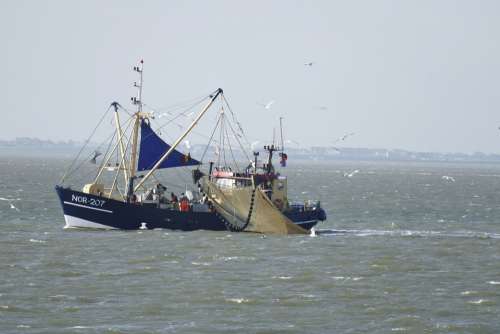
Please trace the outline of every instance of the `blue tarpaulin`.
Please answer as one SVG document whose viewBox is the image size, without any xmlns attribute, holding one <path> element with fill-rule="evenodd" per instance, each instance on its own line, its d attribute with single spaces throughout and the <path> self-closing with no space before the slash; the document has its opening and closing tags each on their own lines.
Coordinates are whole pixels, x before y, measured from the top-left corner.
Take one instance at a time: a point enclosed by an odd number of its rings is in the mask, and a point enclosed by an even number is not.
<svg viewBox="0 0 500 334">
<path fill-rule="evenodd" d="M 139 154 L 138 165 L 138 171 L 150 170 L 160 159 L 164 153 L 165 153 L 172 147 L 164 142 L 151 128 L 148 122 L 143 120 L 141 123 L 141 137 Z M 189 154 L 184 154 L 176 150 L 174 150 L 165 161 L 164 160 L 158 168 L 169 168 L 178 167 L 199 165 L 200 162 L 191 158 Z"/>
</svg>

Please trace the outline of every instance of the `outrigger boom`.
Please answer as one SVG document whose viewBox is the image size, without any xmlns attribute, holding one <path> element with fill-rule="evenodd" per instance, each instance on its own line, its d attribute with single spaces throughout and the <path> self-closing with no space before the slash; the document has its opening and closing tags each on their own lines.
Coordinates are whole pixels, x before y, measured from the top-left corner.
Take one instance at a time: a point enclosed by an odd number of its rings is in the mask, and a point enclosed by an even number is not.
<svg viewBox="0 0 500 334">
<path fill-rule="evenodd" d="M 138 188 L 154 173 L 164 160 L 168 158 L 169 156 L 182 141 L 189 133 L 194 127 L 210 107 L 214 101 L 223 91 L 220 87 L 212 96 L 210 100 L 207 104 L 188 128 L 174 143 L 171 147 L 158 161 L 152 168 L 141 180 L 134 189 L 136 192 Z"/>
</svg>

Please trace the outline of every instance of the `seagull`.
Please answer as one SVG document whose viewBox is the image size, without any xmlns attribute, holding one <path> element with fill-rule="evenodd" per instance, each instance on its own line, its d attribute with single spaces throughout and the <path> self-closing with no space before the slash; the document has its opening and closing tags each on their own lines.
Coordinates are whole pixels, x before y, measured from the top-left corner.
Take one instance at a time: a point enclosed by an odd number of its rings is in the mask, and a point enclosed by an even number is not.
<svg viewBox="0 0 500 334">
<path fill-rule="evenodd" d="M 340 141 L 344 141 L 349 137 L 354 135 L 356 133 L 348 133 L 339 138 L 332 142 L 334 143 L 334 144 Z"/>
<path fill-rule="evenodd" d="M 256 103 L 259 105 L 263 107 L 265 108 L 263 109 L 269 110 L 271 107 L 273 103 L 274 105 L 274 102 L 276 101 L 272 100 L 268 102 L 264 104 L 265 103 Z"/>
<path fill-rule="evenodd" d="M 445 175 L 441 177 L 443 178 L 442 179 L 447 181 L 454 182 L 455 182 L 455 179 L 454 178 L 450 176 Z"/>
<path fill-rule="evenodd" d="M 96 158 L 100 156 L 101 154 L 102 156 L 102 153 L 96 150 L 95 152 L 94 150 L 94 154 L 90 161 L 92 164 L 96 164 Z"/>
<path fill-rule="evenodd" d="M 288 139 L 284 141 L 286 142 L 284 143 L 290 144 L 294 144 L 298 146 L 300 146 L 300 143 L 294 140 Z"/>
<path fill-rule="evenodd" d="M 255 141 L 251 143 L 250 147 L 252 151 L 254 150 L 256 146 L 260 143 L 259 141 Z"/>
<path fill-rule="evenodd" d="M 319 110 L 325 111 L 329 109 L 328 108 L 327 106 L 317 106 L 313 107 L 314 109 Z"/>
<path fill-rule="evenodd" d="M 158 115 L 157 118 L 160 119 L 163 117 L 170 115 L 172 114 L 169 112 L 165 112 L 163 113 Z"/>
<path fill-rule="evenodd" d="M 345 135 L 340 139 L 344 140 L 348 137 L 354 135 L 354 133 L 350 133 Z"/>
<path fill-rule="evenodd" d="M 343 176 L 348 178 L 352 178 L 355 174 L 359 173 L 359 170 L 355 170 L 350 173 L 344 173 L 344 175 Z"/>
<path fill-rule="evenodd" d="M 309 66 L 310 67 L 314 64 L 316 63 L 314 62 L 308 62 L 304 63 L 304 66 Z"/>
<path fill-rule="evenodd" d="M 331 148 L 337 152 L 340 152 L 340 149 L 336 147 L 331 146 L 333 147 Z"/>
<path fill-rule="evenodd" d="M 242 134 L 244 134 L 244 131 L 240 122 L 236 122 L 237 125 Z"/>
</svg>

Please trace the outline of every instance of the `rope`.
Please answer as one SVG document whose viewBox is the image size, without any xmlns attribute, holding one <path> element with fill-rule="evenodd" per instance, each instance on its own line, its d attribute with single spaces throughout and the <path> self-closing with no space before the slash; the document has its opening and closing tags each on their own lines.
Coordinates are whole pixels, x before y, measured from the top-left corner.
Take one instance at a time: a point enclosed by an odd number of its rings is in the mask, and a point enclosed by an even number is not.
<svg viewBox="0 0 500 334">
<path fill-rule="evenodd" d="M 232 116 L 233 120 L 238 127 L 245 141 L 246 141 L 247 147 L 251 147 L 251 145 L 247 137 L 246 138 L 246 134 L 243 129 L 240 122 L 237 120 L 236 116 L 228 102 L 225 96 L 226 95 L 222 95 L 222 99 L 223 99 L 230 112 Z M 246 151 L 240 143 L 240 145 L 243 151 L 246 152 Z"/>
<path fill-rule="evenodd" d="M 219 125 L 221 119 L 222 118 L 218 117 L 217 122 L 213 130 L 208 143 L 207 146 L 206 146 L 201 159 L 200 160 L 200 161 L 204 161 L 203 160 L 207 152 L 213 137 Z"/>
<path fill-rule="evenodd" d="M 78 159 L 83 151 L 86 147 L 90 140 L 92 138 L 106 116 L 111 107 L 111 104 L 106 110 L 104 114 L 101 117 L 98 123 L 93 130 L 90 135 L 87 139 L 75 158 L 65 172 L 59 183 L 62 185 L 64 182 L 68 174 L 73 167 L 75 163 Z M 74 172 L 75 171 L 71 172 L 74 173 Z"/>
<path fill-rule="evenodd" d="M 208 93 L 210 94 L 205 94 L 191 99 L 174 104 L 169 106 L 157 108 L 152 107 L 143 103 L 143 105 L 149 108 L 154 112 L 160 111 L 173 110 L 180 109 L 185 106 L 191 104 L 191 102 L 198 101 L 203 101 L 210 95 L 214 93 Z"/>
<path fill-rule="evenodd" d="M 247 152 L 244 148 L 240 141 L 238 136 L 237 135 L 235 131 L 231 125 L 231 123 L 229 123 L 229 126 L 233 134 L 241 149 L 244 154 L 248 160 L 248 161 L 252 161 L 252 160 L 247 153 Z"/>
<path fill-rule="evenodd" d="M 104 168 L 104 164 L 106 160 L 106 158 L 108 154 L 115 136 L 117 133 L 117 131 L 115 130 L 112 137 L 109 141 L 109 143 L 105 153 L 104 154 L 102 159 L 102 163 L 101 163 L 97 172 L 96 177 L 97 178 L 97 176 L 102 168 Z M 96 179 L 95 182 L 96 184 L 98 180 Z"/>
<path fill-rule="evenodd" d="M 227 139 L 228 137 L 228 142 L 229 150 L 231 154 L 231 156 L 233 160 L 235 171 L 239 171 L 240 170 L 235 158 L 232 148 L 231 143 L 229 139 L 229 135 L 227 131 L 227 128 L 225 128 L 225 132 Z"/>
</svg>

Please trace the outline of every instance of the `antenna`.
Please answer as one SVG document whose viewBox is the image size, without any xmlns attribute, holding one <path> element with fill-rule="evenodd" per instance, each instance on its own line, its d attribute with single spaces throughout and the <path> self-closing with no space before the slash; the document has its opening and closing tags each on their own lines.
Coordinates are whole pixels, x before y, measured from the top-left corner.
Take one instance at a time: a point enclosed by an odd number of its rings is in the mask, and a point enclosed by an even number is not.
<svg viewBox="0 0 500 334">
<path fill-rule="evenodd" d="M 137 93 L 136 97 L 131 97 L 132 104 L 137 105 L 137 111 L 134 116 L 135 116 L 134 126 L 132 132 L 132 143 L 131 156 L 129 168 L 130 172 L 129 191 L 132 190 L 132 193 L 129 193 L 130 197 L 133 192 L 133 182 L 135 178 L 137 158 L 137 148 L 138 144 L 139 128 L 140 122 L 143 116 L 142 109 L 143 105 L 142 100 L 143 76 L 143 66 L 144 62 L 141 58 L 138 65 L 133 67 L 133 70 L 139 74 L 139 83 L 134 82 L 133 86 L 137 88 Z"/>
<path fill-rule="evenodd" d="M 284 152 L 284 147 L 283 132 L 282 121 L 283 117 L 280 116 L 279 120 L 280 122 L 280 126 L 281 142 L 281 151 Z"/>
<path fill-rule="evenodd" d="M 139 78 L 139 83 L 135 82 L 133 86 L 137 88 L 138 89 L 137 96 L 135 97 L 131 97 L 132 104 L 137 105 L 138 111 L 138 112 L 142 112 L 142 105 L 143 107 L 142 101 L 142 97 L 143 77 L 143 67 L 144 61 L 141 59 L 138 66 L 134 66 L 133 69 L 135 72 L 139 73 L 140 77 Z"/>
</svg>

